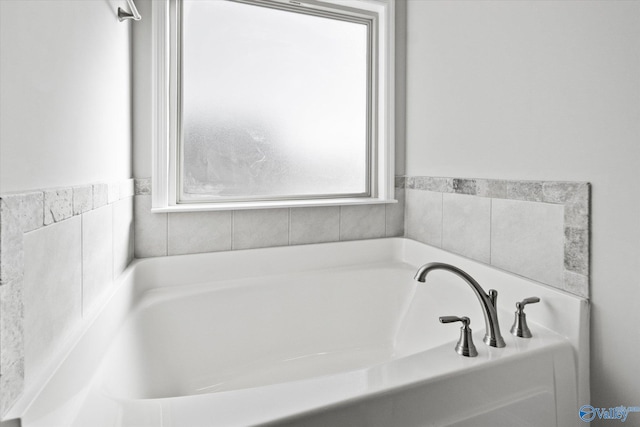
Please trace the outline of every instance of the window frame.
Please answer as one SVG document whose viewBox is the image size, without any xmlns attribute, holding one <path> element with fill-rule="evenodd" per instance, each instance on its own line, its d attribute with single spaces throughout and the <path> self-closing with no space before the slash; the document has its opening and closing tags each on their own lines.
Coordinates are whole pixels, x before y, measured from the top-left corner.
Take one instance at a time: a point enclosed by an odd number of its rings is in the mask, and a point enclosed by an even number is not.
<svg viewBox="0 0 640 427">
<path fill-rule="evenodd" d="M 373 14 L 370 45 L 373 65 L 370 71 L 369 119 L 374 121 L 368 128 L 368 166 L 369 172 L 368 195 L 354 197 L 325 195 L 309 197 L 268 199 L 252 198 L 217 201 L 179 201 L 182 178 L 180 174 L 181 151 L 178 141 L 180 137 L 179 118 L 181 107 L 179 88 L 180 59 L 177 54 L 179 44 L 180 0 L 152 1 L 152 61 L 153 65 L 152 130 L 152 212 L 219 210 L 309 206 L 320 206 L 387 203 L 394 203 L 394 0 L 229 0 L 247 4 L 271 3 L 268 7 L 291 10 L 314 9 L 313 14 L 323 15 L 332 13 L 347 14 L 369 19 Z"/>
</svg>

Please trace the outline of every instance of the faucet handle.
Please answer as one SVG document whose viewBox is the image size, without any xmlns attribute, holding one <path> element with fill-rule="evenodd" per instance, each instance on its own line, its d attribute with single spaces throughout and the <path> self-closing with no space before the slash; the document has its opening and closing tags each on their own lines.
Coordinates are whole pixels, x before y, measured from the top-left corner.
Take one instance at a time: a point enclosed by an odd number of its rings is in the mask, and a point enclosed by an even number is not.
<svg viewBox="0 0 640 427">
<path fill-rule="evenodd" d="M 439 321 L 444 324 L 445 323 L 451 323 L 458 322 L 458 321 L 463 323 L 463 327 L 469 325 L 471 320 L 467 317 L 463 316 L 464 317 L 452 316 L 439 316 Z"/>
<path fill-rule="evenodd" d="M 459 354 L 466 357 L 474 357 L 478 355 L 477 351 L 472 339 L 472 331 L 469 326 L 471 322 L 469 318 L 465 316 L 461 317 L 455 316 L 441 316 L 438 320 L 442 323 L 462 322 L 462 326 L 460 329 L 460 337 L 455 347 L 455 351 Z"/>
<path fill-rule="evenodd" d="M 536 297 L 530 297 L 516 303 L 516 309 L 514 323 L 510 331 L 514 335 L 518 337 L 525 338 L 531 338 L 532 336 L 530 329 L 528 327 L 526 320 L 526 315 L 524 312 L 524 308 L 527 304 L 531 304 L 540 302 L 540 298 Z"/>
<path fill-rule="evenodd" d="M 516 303 L 516 308 L 520 310 L 523 310 L 525 305 L 535 303 L 541 302 L 539 297 L 528 297 L 530 298 L 526 298 L 520 302 Z"/>
</svg>

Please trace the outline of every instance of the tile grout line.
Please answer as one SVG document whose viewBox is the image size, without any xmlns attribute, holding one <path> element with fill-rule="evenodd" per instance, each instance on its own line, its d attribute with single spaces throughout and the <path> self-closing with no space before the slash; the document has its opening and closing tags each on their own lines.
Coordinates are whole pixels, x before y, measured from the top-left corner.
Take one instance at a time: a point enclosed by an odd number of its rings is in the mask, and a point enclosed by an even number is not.
<svg viewBox="0 0 640 427">
<path fill-rule="evenodd" d="M 231 235 L 230 250 L 232 251 L 234 250 L 235 232 L 235 215 L 236 211 L 232 209 L 231 214 Z"/>
<path fill-rule="evenodd" d="M 84 291 L 85 293 L 85 288 L 84 284 L 85 276 L 84 272 L 85 268 L 84 261 L 84 242 L 85 226 L 83 218 L 84 214 L 80 214 L 80 227 L 81 231 L 80 238 L 80 263 L 81 267 L 80 288 L 81 316 L 83 320 L 85 317 L 85 303 L 84 305 L 85 298 Z M 111 244 L 113 254 L 113 233 L 112 235 Z M 113 272 L 113 261 L 112 263 L 111 269 Z M 113 223 L 112 226 L 113 229 Z"/>
<path fill-rule="evenodd" d="M 441 233 L 440 246 L 441 250 L 443 248 L 444 234 L 444 193 L 442 192 L 440 193 L 441 197 Z"/>
<path fill-rule="evenodd" d="M 338 225 L 338 241 L 342 241 L 342 236 L 341 232 L 342 232 L 341 228 L 342 214 L 342 210 L 343 206 L 339 206 L 339 210 Z"/>
<path fill-rule="evenodd" d="M 287 209 L 288 213 L 288 229 L 287 231 L 288 235 L 288 241 L 287 246 L 291 246 L 291 208 L 289 208 Z"/>
<path fill-rule="evenodd" d="M 169 217 L 170 213 L 167 213 L 166 216 L 166 230 L 165 249 L 165 256 L 168 256 L 169 254 Z"/>
<path fill-rule="evenodd" d="M 492 236 L 492 225 L 493 205 L 493 198 L 489 198 L 490 200 L 490 205 L 489 226 L 489 265 L 492 265 L 492 245 L 493 241 Z"/>
<path fill-rule="evenodd" d="M 384 205 L 384 233 L 383 237 L 387 237 L 387 204 Z M 395 199 L 395 195 L 394 193 L 394 197 Z M 394 191 L 395 193 L 395 188 Z"/>
</svg>

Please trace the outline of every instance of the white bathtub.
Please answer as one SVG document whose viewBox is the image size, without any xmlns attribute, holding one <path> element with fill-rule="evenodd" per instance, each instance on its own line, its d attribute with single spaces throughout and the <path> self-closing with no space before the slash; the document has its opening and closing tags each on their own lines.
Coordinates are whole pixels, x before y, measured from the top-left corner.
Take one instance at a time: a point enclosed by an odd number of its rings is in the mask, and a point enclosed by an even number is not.
<svg viewBox="0 0 640 427">
<path fill-rule="evenodd" d="M 107 304 L 39 393 L 17 406 L 24 426 L 164 426 L 316 425 L 321 426 L 563 426 L 579 425 L 578 407 L 588 402 L 588 308 L 587 301 L 405 238 L 375 240 L 147 259 L 134 262 Z M 497 288 L 501 330 L 507 346 L 498 350 L 482 343 L 484 322 L 479 303 L 471 288 L 458 277 L 443 271 L 430 273 L 425 284 L 412 280 L 418 266 L 431 261 L 448 262 L 466 270 L 486 289 Z M 453 352 L 460 325 L 441 325 L 437 318 L 443 315 L 470 316 L 479 357 L 465 358 Z M 526 308 L 533 339 L 515 338 L 509 333 L 516 301 L 535 295 L 543 302 Z"/>
</svg>

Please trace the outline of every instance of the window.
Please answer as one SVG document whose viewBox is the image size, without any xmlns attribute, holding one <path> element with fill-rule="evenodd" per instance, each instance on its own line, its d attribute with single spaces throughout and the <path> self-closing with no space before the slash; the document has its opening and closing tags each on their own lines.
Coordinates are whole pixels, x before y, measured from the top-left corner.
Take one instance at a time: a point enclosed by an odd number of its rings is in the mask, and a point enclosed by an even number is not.
<svg viewBox="0 0 640 427">
<path fill-rule="evenodd" d="M 154 3 L 153 17 L 156 60 L 156 126 L 153 183 L 153 210 L 187 210 L 386 202 L 393 198 L 393 83 L 392 2 L 384 0 L 278 1 L 274 0 L 169 0 Z"/>
</svg>

